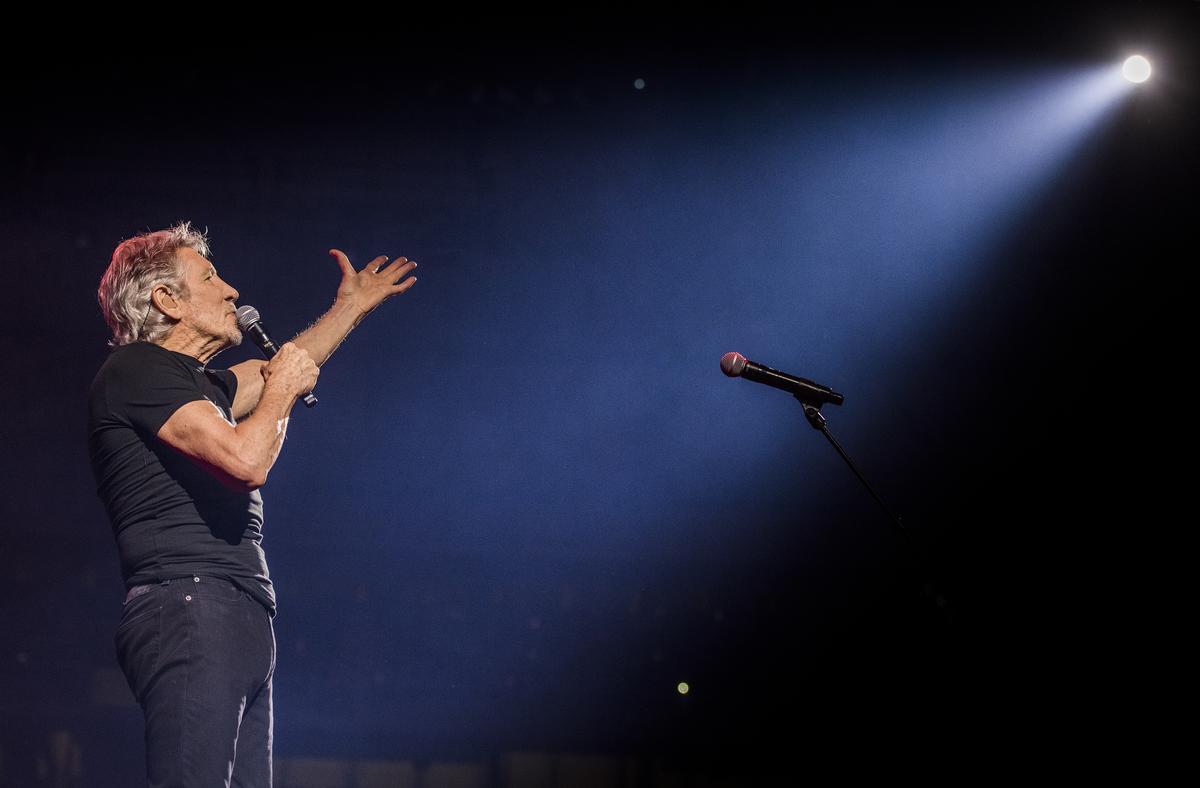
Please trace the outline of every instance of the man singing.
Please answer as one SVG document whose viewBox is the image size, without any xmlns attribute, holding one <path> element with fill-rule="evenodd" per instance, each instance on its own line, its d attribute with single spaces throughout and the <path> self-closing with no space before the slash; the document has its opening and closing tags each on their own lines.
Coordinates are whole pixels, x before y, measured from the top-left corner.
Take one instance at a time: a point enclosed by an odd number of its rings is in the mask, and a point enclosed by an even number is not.
<svg viewBox="0 0 1200 788">
<path fill-rule="evenodd" d="M 115 347 L 95 378 L 89 397 L 89 452 L 98 490 L 114 531 L 127 594 L 115 641 L 119 663 L 144 713 L 148 779 L 151 786 L 271 786 L 275 595 L 261 546 L 263 531 L 262 487 L 282 447 L 292 405 L 316 385 L 318 370 L 359 321 L 383 301 L 412 287 L 415 262 L 378 257 L 359 272 L 339 250 L 330 250 L 342 273 L 333 307 L 269 361 L 251 360 L 220 371 L 207 365 L 222 350 L 242 340 L 234 312 L 238 291 L 221 279 L 211 261 L 206 237 L 186 224 L 137 236 L 118 245 L 100 282 L 98 298 Z"/>
</svg>

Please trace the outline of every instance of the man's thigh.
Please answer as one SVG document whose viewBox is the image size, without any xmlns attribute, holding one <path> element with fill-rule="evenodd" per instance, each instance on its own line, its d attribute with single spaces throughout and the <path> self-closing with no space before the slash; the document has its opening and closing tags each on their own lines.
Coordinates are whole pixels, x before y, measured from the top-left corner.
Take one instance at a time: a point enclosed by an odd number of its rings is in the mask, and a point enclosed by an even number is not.
<svg viewBox="0 0 1200 788">
<path fill-rule="evenodd" d="M 274 644 L 270 620 L 263 607 L 228 582 L 205 577 L 172 581 L 131 602 L 137 609 L 127 610 L 116 638 L 119 660 L 145 715 L 148 778 L 151 786 L 228 785 L 239 746 L 240 731 L 247 708 L 255 709 L 252 728 L 261 729 L 263 712 L 270 717 L 269 682 L 274 664 Z M 247 728 L 245 763 L 262 762 L 252 754 L 254 748 L 268 747 L 265 757 L 269 764 L 269 738 Z M 265 689 L 268 702 L 264 708 L 255 708 Z"/>
</svg>

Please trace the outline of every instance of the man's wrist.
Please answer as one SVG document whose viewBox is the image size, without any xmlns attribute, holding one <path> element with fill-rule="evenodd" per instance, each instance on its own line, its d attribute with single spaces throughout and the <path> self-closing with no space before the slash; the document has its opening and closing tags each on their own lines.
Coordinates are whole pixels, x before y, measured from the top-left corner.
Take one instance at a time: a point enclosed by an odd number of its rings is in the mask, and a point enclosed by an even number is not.
<svg viewBox="0 0 1200 788">
<path fill-rule="evenodd" d="M 352 329 L 358 325 L 372 310 L 364 307 L 350 297 L 336 297 L 330 312 L 336 321 L 346 326 L 347 330 Z"/>
<path fill-rule="evenodd" d="M 285 414 L 290 412 L 292 405 L 305 392 L 295 392 L 281 381 L 268 379 L 264 382 L 264 387 L 259 404 L 259 409 L 264 409 L 268 411 L 273 411 L 277 414 Z"/>
</svg>

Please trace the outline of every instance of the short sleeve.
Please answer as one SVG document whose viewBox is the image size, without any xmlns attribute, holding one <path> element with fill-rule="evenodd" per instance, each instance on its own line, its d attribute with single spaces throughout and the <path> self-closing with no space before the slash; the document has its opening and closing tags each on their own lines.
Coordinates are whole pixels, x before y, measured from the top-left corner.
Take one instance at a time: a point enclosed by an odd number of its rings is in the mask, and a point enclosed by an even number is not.
<svg viewBox="0 0 1200 788">
<path fill-rule="evenodd" d="M 207 370 L 211 381 L 225 393 L 230 405 L 234 402 L 238 383 L 236 373 L 229 370 Z"/>
<path fill-rule="evenodd" d="M 114 417 L 123 420 L 145 437 L 155 437 L 163 424 L 181 407 L 193 401 L 206 399 L 192 372 L 183 362 L 153 346 L 134 349 L 132 346 L 105 369 L 105 395 L 108 412 Z"/>
</svg>

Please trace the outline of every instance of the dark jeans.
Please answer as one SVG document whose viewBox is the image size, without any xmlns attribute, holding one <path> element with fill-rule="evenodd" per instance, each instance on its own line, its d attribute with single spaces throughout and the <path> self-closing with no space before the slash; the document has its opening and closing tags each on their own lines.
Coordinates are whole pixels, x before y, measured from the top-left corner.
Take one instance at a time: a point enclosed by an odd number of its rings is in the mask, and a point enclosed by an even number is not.
<svg viewBox="0 0 1200 788">
<path fill-rule="evenodd" d="M 202 576 L 165 581 L 127 600 L 115 639 L 118 661 L 144 713 L 148 782 L 151 787 L 232 786 L 263 788 L 271 785 L 272 721 L 272 679 L 275 663 L 275 642 L 271 618 L 259 603 L 226 580 Z"/>
</svg>

